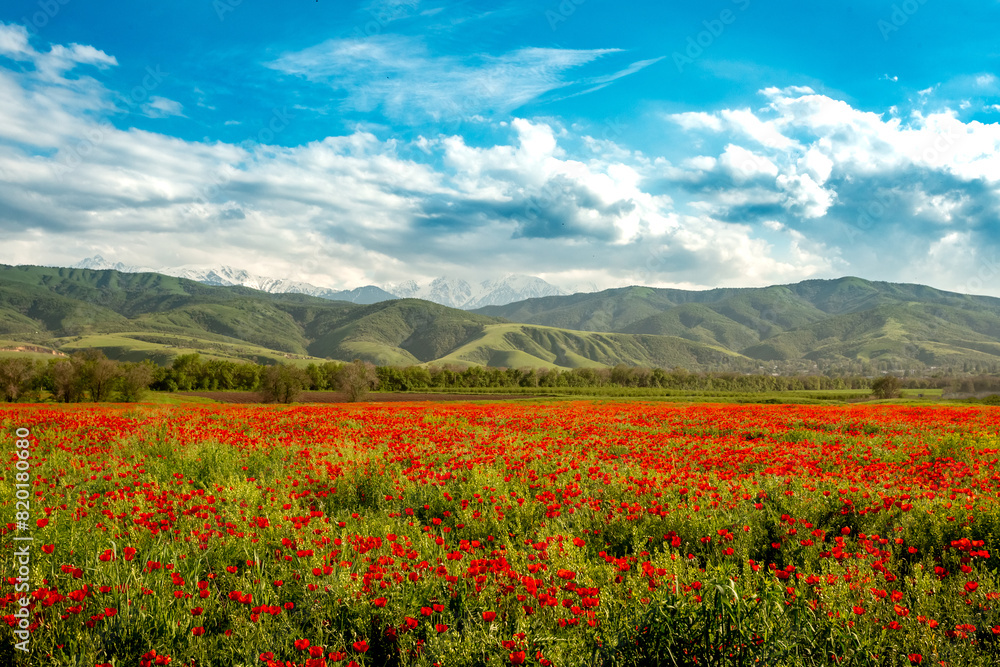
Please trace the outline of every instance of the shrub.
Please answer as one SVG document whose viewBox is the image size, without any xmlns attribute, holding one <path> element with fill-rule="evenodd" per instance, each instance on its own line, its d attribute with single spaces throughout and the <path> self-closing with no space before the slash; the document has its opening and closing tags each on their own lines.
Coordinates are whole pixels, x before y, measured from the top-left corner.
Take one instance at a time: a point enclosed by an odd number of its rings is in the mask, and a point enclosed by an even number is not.
<svg viewBox="0 0 1000 667">
<path fill-rule="evenodd" d="M 891 375 L 887 375 L 875 380 L 872 384 L 872 397 L 882 399 L 899 398 L 901 386 L 900 380 L 896 377 Z"/>
</svg>

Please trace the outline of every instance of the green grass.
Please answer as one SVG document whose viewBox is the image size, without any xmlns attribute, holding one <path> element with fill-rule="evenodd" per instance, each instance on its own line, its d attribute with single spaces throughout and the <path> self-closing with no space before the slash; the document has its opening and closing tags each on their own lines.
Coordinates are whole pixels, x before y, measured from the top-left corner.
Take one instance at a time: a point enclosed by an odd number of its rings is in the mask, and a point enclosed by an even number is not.
<svg viewBox="0 0 1000 667">
<path fill-rule="evenodd" d="M 174 344 L 154 342 L 142 339 L 150 335 L 144 332 L 125 332 L 118 334 L 90 335 L 56 340 L 61 343 L 60 351 L 69 354 L 78 350 L 91 349 L 101 349 L 109 358 L 121 361 L 139 361 L 149 358 L 162 365 L 169 365 L 173 358 L 180 355 L 198 353 L 205 360 L 251 361 L 269 363 L 291 363 L 297 365 L 306 365 L 310 363 L 324 363 L 328 360 L 304 355 L 291 355 L 263 347 L 251 345 L 235 339 L 230 343 L 215 340 L 184 337 L 173 337 Z M 171 338 L 164 336 L 165 341 Z"/>
</svg>

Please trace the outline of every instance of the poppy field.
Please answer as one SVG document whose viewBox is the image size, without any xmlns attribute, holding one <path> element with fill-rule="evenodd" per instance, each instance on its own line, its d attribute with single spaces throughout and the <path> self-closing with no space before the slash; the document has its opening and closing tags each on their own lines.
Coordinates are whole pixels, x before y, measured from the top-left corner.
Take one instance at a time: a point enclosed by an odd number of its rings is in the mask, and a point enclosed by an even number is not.
<svg viewBox="0 0 1000 667">
<path fill-rule="evenodd" d="M 400 403 L 285 407 L 242 405 L 0 406 L 4 450 L 1 468 L 0 663 L 20 665 L 219 665 L 329 667 L 401 665 L 1000 665 L 1000 469 L 1000 408 L 683 404 L 574 401 L 545 403 L 461 404 Z M 31 431 L 27 473 L 17 446 L 19 428 Z M 29 592 L 21 592 L 17 569 L 28 561 Z M 24 624 L 31 639 L 17 647 Z"/>
</svg>

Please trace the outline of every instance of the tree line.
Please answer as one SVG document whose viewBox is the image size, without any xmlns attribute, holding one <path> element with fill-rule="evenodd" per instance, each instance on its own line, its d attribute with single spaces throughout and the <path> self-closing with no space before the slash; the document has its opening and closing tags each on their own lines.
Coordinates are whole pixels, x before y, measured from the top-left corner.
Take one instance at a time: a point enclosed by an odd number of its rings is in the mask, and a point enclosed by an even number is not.
<svg viewBox="0 0 1000 667">
<path fill-rule="evenodd" d="M 128 402 L 134 402 L 142 399 L 153 380 L 155 365 L 150 362 L 135 363 L 113 361 L 97 350 L 80 351 L 69 358 L 38 361 L 29 358 L 13 357 L 0 358 L 0 396 L 7 402 L 19 401 L 38 402 L 45 392 L 57 402 L 70 402 L 89 401 L 100 402 L 116 400 Z"/>
<path fill-rule="evenodd" d="M 5 401 L 38 400 L 45 392 L 59 402 L 83 401 L 138 401 L 148 389 L 159 391 L 218 391 L 237 390 L 258 392 L 264 402 L 292 402 L 301 391 L 345 391 L 351 400 L 358 400 L 373 389 L 394 392 L 484 388 L 628 387 L 698 391 L 734 391 L 763 393 L 802 390 L 872 389 L 878 378 L 861 376 L 781 375 L 726 372 L 690 372 L 682 368 L 667 369 L 620 365 L 610 368 L 561 369 L 434 366 L 376 366 L 364 361 L 312 363 L 304 367 L 285 364 L 270 365 L 203 358 L 197 353 L 176 356 L 169 366 L 159 366 L 149 360 L 137 363 L 112 361 L 98 350 L 85 350 L 68 358 L 40 361 L 16 357 L 0 358 L 0 395 Z M 1000 390 L 1000 377 L 993 375 L 965 377 L 903 377 L 892 384 L 892 390 L 934 388 L 968 391 Z"/>
</svg>

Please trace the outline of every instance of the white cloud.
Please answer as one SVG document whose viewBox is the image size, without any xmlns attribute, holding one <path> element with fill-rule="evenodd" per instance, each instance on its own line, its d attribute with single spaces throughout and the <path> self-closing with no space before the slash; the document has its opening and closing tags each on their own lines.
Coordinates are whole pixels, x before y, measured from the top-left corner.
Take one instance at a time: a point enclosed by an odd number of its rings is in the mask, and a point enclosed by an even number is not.
<svg viewBox="0 0 1000 667">
<path fill-rule="evenodd" d="M 707 129 L 719 132 L 723 130 L 723 123 L 716 115 L 704 112 L 686 112 L 669 115 L 668 118 L 674 121 L 686 130 Z"/>
<path fill-rule="evenodd" d="M 152 118 L 164 118 L 170 116 L 183 116 L 183 107 L 179 102 L 159 96 L 152 96 L 147 103 L 142 106 L 144 114 Z"/>
<path fill-rule="evenodd" d="M 768 158 L 734 144 L 728 144 L 719 159 L 720 166 L 730 173 L 734 180 L 739 184 L 763 175 L 773 179 L 779 172 L 778 167 Z"/>
<path fill-rule="evenodd" d="M 740 110 L 722 110 L 721 116 L 733 130 L 740 132 L 765 147 L 782 150 L 789 150 L 797 147 L 797 143 L 783 135 L 775 124 L 764 122 L 748 109 Z"/>
<path fill-rule="evenodd" d="M 612 75 L 567 79 L 568 72 L 618 51 L 614 49 L 589 49 L 524 48 L 498 56 L 482 54 L 465 58 L 432 54 L 418 39 L 394 35 L 378 35 L 363 39 L 333 39 L 300 51 L 283 55 L 268 66 L 279 71 L 327 85 L 346 96 L 343 103 L 348 108 L 360 111 L 380 110 L 393 119 L 404 122 L 461 118 L 484 112 L 509 112 L 552 91 L 563 89 L 578 83 L 586 85 L 605 84 L 643 69 L 658 60 L 639 61 Z"/>
<path fill-rule="evenodd" d="M 987 257 L 997 247 L 996 216 L 1000 178 L 1000 130 L 996 123 L 962 122 L 951 111 L 902 118 L 867 112 L 804 87 L 766 90 L 766 107 L 678 114 L 649 131 L 678 132 L 677 155 L 649 158 L 606 139 L 583 138 L 548 120 L 517 118 L 491 126 L 496 140 L 483 144 L 441 133 L 404 142 L 379 129 L 360 128 L 352 133 L 290 147 L 200 142 L 111 125 L 113 94 L 92 77 L 62 78 L 57 67 L 0 71 L 0 226 L 4 239 L 0 261 L 66 263 L 128 243 L 123 261 L 142 265 L 231 264 L 261 273 L 342 287 L 456 273 L 471 278 L 511 271 L 539 274 L 557 283 L 588 281 L 607 286 L 625 283 L 700 286 L 766 284 L 851 273 L 877 278 L 925 282 L 930 274 L 942 288 L 963 285 L 962 261 L 946 259 L 953 250 Z M 9 27 L 0 33 L 0 48 L 40 62 L 47 58 L 96 67 L 112 67 L 114 58 L 86 47 L 60 47 L 38 54 Z M 482 74 L 481 68 L 458 62 L 457 91 Z M 549 75 L 519 73 L 501 81 L 520 81 L 511 90 L 526 90 Z M 181 113 L 180 104 L 152 97 L 149 109 Z M 545 70 L 558 86 L 567 61 Z M 379 104 L 411 104 L 415 98 L 394 100 L 384 94 Z M 443 62 L 424 53 L 424 61 L 441 68 Z M 592 52 L 576 52 L 583 61 L 600 57 Z M 355 60 L 374 56 L 363 45 Z M 447 95 L 432 88 L 425 101 Z"/>
<path fill-rule="evenodd" d="M 34 55 L 34 50 L 30 47 L 28 39 L 28 32 L 24 26 L 13 24 L 8 24 L 0 22 L 0 55 L 16 60 L 24 60 Z"/>
<path fill-rule="evenodd" d="M 975 85 L 982 88 L 994 87 L 998 83 L 998 78 L 990 72 L 986 74 L 982 74 L 975 77 Z"/>
</svg>

